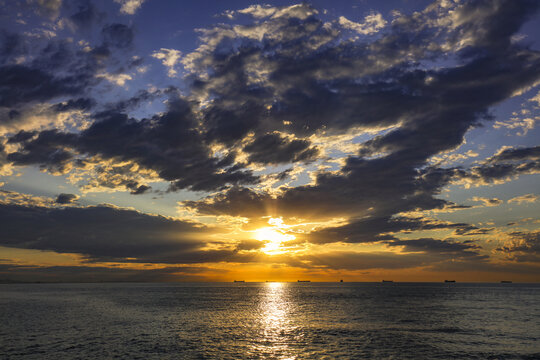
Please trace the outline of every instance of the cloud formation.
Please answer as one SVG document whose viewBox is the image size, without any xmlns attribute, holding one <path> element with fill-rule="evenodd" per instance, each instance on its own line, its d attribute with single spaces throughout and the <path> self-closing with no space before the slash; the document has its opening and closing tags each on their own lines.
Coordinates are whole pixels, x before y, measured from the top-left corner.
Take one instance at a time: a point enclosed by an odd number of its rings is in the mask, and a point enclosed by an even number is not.
<svg viewBox="0 0 540 360">
<path fill-rule="evenodd" d="M 78 195 L 62 193 L 58 195 L 56 199 L 56 203 L 63 204 L 68 204 L 72 203 L 78 199 L 79 197 Z"/>
<path fill-rule="evenodd" d="M 162 64 L 168 69 L 168 77 L 172 77 L 176 76 L 177 72 L 175 67 L 179 61 L 181 56 L 181 52 L 177 50 L 173 49 L 168 49 L 162 48 L 158 51 L 155 51 L 151 56 L 157 59 L 162 60 Z"/>
<path fill-rule="evenodd" d="M 205 251 L 201 250 L 205 245 L 200 236 L 204 230 L 201 226 L 193 223 L 170 219 L 160 216 L 145 215 L 136 211 L 120 209 L 108 206 L 51 208 L 40 206 L 30 206 L 6 204 L 0 204 L 2 235 L 1 246 L 43 250 L 50 250 L 62 253 L 81 254 L 90 261 L 123 261 L 177 263 L 192 263 L 218 260 L 223 254 L 218 251 Z"/>
<path fill-rule="evenodd" d="M 310 254 L 274 256 L 276 262 L 338 269 L 341 259 L 345 270 L 387 266 L 402 251 L 395 268 L 432 265 L 429 259 L 488 262 L 488 250 L 474 241 L 495 231 L 483 223 L 437 220 L 436 213 L 472 209 L 485 212 L 504 202 L 494 195 L 466 197 L 484 206 L 457 204 L 443 193 L 451 186 L 475 187 L 505 183 L 521 176 L 540 173 L 540 148 L 531 142 L 500 147 L 490 158 L 479 158 L 480 149 L 466 149 L 468 133 L 493 122 L 492 128 L 515 125 L 495 122 L 492 108 L 537 86 L 540 81 L 540 54 L 535 47 L 516 39 L 524 24 L 537 14 L 540 3 L 532 0 L 437 2 L 411 14 L 394 12 L 393 19 L 374 10 L 357 22 L 350 16 L 333 16 L 306 3 L 289 6 L 256 5 L 222 13 L 227 22 L 198 29 L 199 45 L 195 50 L 178 50 L 161 43 L 146 48 L 147 54 L 138 54 L 136 37 L 145 29 L 110 19 L 89 2 L 69 8 L 56 1 L 32 1 L 38 15 L 56 19 L 63 14 L 54 30 L 90 34 L 84 39 L 0 31 L 0 172 L 32 166 L 55 176 L 62 175 L 79 186 L 82 195 L 92 191 L 125 191 L 145 199 L 151 194 L 180 196 L 180 209 L 193 216 L 227 223 L 230 246 L 211 246 L 200 239 L 214 228 L 210 226 L 105 206 L 86 207 L 77 205 L 77 195 L 61 194 L 50 202 L 0 204 L 8 235 L 2 240 L 4 246 L 82 254 L 90 261 L 127 261 L 188 264 L 217 261 L 246 262 L 268 260 L 261 252 L 262 243 L 235 237 L 272 216 L 293 225 L 283 230 L 297 237 L 296 245 L 317 248 L 374 244 L 388 250 L 369 256 L 358 252 L 327 251 L 321 260 Z M 121 13 L 133 15 L 145 1 L 117 0 Z M 531 194 L 510 198 L 509 204 L 535 203 L 537 195 Z M 162 68 L 145 65 L 149 58 L 159 59 L 168 77 L 153 79 Z M 502 253 L 521 253 L 525 245 L 503 247 Z M 534 131 L 529 121 L 524 129 Z"/>
<path fill-rule="evenodd" d="M 130 15 L 134 15 L 136 11 L 140 8 L 145 1 L 146 0 L 113 0 L 117 3 L 121 4 L 120 11 L 121 13 Z"/>
</svg>

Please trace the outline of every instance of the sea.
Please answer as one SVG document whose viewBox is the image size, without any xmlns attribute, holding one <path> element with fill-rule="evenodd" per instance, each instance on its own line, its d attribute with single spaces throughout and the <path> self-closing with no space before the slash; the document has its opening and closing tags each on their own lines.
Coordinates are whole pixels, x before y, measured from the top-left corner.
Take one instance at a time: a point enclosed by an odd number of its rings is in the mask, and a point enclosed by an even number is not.
<svg viewBox="0 0 540 360">
<path fill-rule="evenodd" d="M 346 359 L 540 359 L 540 284 L 436 283 L 283 283 L 277 282 L 247 283 L 103 283 L 79 284 L 0 284 L 0 359 Z"/>
</svg>

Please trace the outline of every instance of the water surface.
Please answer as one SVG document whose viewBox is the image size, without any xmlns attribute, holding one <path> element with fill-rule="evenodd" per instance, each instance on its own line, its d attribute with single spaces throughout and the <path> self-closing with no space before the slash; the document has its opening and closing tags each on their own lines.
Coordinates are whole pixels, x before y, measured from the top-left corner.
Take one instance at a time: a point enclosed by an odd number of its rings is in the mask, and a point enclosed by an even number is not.
<svg viewBox="0 0 540 360">
<path fill-rule="evenodd" d="M 540 359 L 540 286 L 536 284 L 332 283 L 249 283 L 149 284 L 123 283 L 119 284 L 12 284 L 0 285 L 0 355 L 7 359 L 62 359 L 85 358 L 166 359 L 333 359 L 453 359 Z"/>
</svg>

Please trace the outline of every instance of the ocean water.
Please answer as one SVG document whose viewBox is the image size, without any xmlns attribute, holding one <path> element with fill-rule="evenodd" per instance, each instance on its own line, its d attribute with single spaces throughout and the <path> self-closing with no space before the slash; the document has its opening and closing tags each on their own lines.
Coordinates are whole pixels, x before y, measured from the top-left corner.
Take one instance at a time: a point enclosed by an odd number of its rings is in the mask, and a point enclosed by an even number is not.
<svg viewBox="0 0 540 360">
<path fill-rule="evenodd" d="M 0 358 L 5 359 L 328 359 L 540 359 L 540 284 L 332 283 L 223 283 L 175 284 L 109 283 L 103 284 L 0 284 Z"/>
</svg>

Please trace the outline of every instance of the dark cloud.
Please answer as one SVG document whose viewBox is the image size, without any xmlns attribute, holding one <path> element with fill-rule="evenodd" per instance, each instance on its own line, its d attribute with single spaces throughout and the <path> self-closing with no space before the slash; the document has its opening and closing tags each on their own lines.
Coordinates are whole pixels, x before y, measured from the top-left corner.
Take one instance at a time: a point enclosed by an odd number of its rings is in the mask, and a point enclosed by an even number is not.
<svg viewBox="0 0 540 360">
<path fill-rule="evenodd" d="M 307 185 L 285 189 L 281 195 L 275 197 L 248 189 L 233 188 L 212 198 L 196 202 L 186 200 L 185 205 L 201 212 L 209 214 L 227 212 L 234 215 L 249 216 L 301 216 L 305 218 L 313 218 L 347 216 L 352 217 L 370 216 L 389 219 L 393 214 L 410 210 L 441 208 L 450 204 L 446 201 L 432 197 L 451 179 L 450 174 L 436 172 L 432 169 L 420 170 L 415 169 L 401 156 L 391 156 L 370 160 L 353 157 L 349 158 L 340 173 L 318 173 L 315 185 Z"/>
<path fill-rule="evenodd" d="M 0 172 L 3 168 L 5 164 L 6 166 L 9 162 L 7 159 L 7 152 L 5 151 L 5 147 L 0 141 Z"/>
<path fill-rule="evenodd" d="M 44 101 L 52 99 L 59 96 L 66 95 L 80 94 L 91 81 L 88 74 L 76 74 L 65 76 L 57 77 L 39 68 L 35 68 L 22 65 L 7 65 L 0 67 L 0 106 L 10 107 L 35 101 Z"/>
<path fill-rule="evenodd" d="M 292 168 L 289 168 L 275 175 L 275 179 L 279 181 L 282 181 L 286 179 L 291 176 Z"/>
<path fill-rule="evenodd" d="M 257 240 L 244 240 L 239 243 L 236 248 L 238 250 L 257 250 L 262 248 L 265 246 L 265 242 Z"/>
<path fill-rule="evenodd" d="M 524 263 L 510 262 L 497 262 L 477 261 L 473 259 L 472 261 L 466 260 L 456 260 L 445 261 L 433 264 L 428 267 L 429 270 L 440 272 L 458 272 L 467 273 L 463 280 L 468 281 L 471 272 L 482 272 L 499 273 L 503 279 L 507 278 L 511 274 L 527 275 L 531 282 L 536 282 L 535 274 L 538 272 L 538 266 Z"/>
<path fill-rule="evenodd" d="M 306 140 L 300 140 L 296 139 L 290 140 L 275 133 L 259 136 L 250 143 L 245 146 L 243 150 L 249 154 L 249 161 L 254 163 L 275 164 L 295 162 L 314 160 L 318 154 L 318 150 L 314 147 L 310 147 L 310 142 Z"/>
<path fill-rule="evenodd" d="M 256 123 L 262 119 L 264 115 L 264 111 L 260 104 L 257 104 L 255 100 L 250 99 L 246 99 L 240 106 L 230 107 L 219 105 L 220 101 L 216 100 L 216 105 L 210 107 L 204 110 L 204 122 L 206 129 L 206 137 L 210 142 L 215 141 L 223 143 L 227 145 L 233 145 L 246 136 L 253 127 L 253 123 Z M 198 88 L 196 82 L 193 89 Z M 249 97 L 257 97 L 256 93 Z"/>
<path fill-rule="evenodd" d="M 453 233 L 458 236 L 469 235 L 483 235 L 488 234 L 494 230 L 494 228 L 478 228 L 472 225 L 468 225 L 457 229 Z"/>
<path fill-rule="evenodd" d="M 50 40 L 37 42 L 29 38 L 20 38 L 16 41 L 20 44 L 11 50 L 12 58 L 16 54 L 29 59 L 21 63 L 16 63 L 12 60 L 0 65 L 0 107 L 5 107 L 18 112 L 23 108 L 38 102 L 46 102 L 61 97 L 68 107 L 77 107 L 83 109 L 88 109 L 94 105 L 89 93 L 99 80 L 96 76 L 103 68 L 105 64 L 95 53 L 99 48 L 95 48 L 89 52 L 82 51 L 71 41 L 54 38 Z M 63 111 L 60 107 L 57 111 Z"/>
<path fill-rule="evenodd" d="M 535 160 L 540 160 L 540 146 L 534 146 L 536 147 L 522 148 L 508 148 L 501 151 L 487 161 L 487 163 L 496 163 L 506 161 L 512 161 Z"/>
<path fill-rule="evenodd" d="M 128 186 L 127 187 L 131 189 L 130 193 L 134 195 L 137 195 L 142 194 L 146 192 L 151 189 L 151 187 L 146 185 L 139 185 L 137 184 L 132 187 Z"/>
<path fill-rule="evenodd" d="M 213 103 L 205 111 L 207 123 L 217 130 L 213 136 L 224 141 L 244 136 L 248 130 L 263 131 L 269 126 L 303 136 L 324 129 L 328 131 L 343 131 L 353 126 L 383 126 L 394 125 L 406 120 L 408 125 L 393 137 L 413 135 L 430 123 L 446 124 L 437 132 L 447 134 L 448 142 L 455 143 L 486 107 L 509 95 L 503 87 L 515 87 L 519 81 L 528 81 L 525 68 L 521 78 L 512 79 L 505 66 L 512 67 L 518 72 L 522 59 L 514 64 L 503 57 L 512 57 L 519 53 L 518 49 L 511 49 L 510 37 L 534 12 L 538 5 L 532 1 L 521 3 L 502 1 L 496 4 L 489 2 L 475 2 L 459 8 L 456 27 L 436 27 L 437 17 L 452 21 L 446 10 L 438 13 L 429 12 L 401 17 L 377 40 L 372 43 L 360 41 L 342 41 L 340 29 L 329 27 L 314 15 L 293 20 L 294 14 L 244 26 L 242 34 L 273 30 L 258 42 L 251 36 L 220 35 L 232 29 L 223 26 L 210 30 L 207 34 L 208 42 L 219 42 L 193 64 L 206 76 L 196 80 L 194 88 L 197 92 L 203 89 L 213 95 Z M 413 63 L 425 57 L 430 60 L 447 57 L 450 52 L 441 50 L 443 44 L 459 43 L 465 37 L 472 43 L 467 49 L 466 67 L 443 68 L 439 71 L 421 69 Z M 260 72 L 269 71 L 268 79 L 253 84 L 249 80 L 253 61 L 257 62 Z M 444 142 L 445 138 L 437 136 L 441 143 L 432 142 L 442 148 L 453 145 Z M 466 88 L 458 86 L 466 78 L 472 80 Z M 313 13 L 309 5 L 303 4 L 302 10 Z M 430 154 L 440 150 L 433 148 L 425 151 Z M 494 88 L 490 86 L 493 81 L 501 83 Z M 431 124 L 426 131 L 438 130 Z M 472 12 L 478 15 L 473 18 L 468 15 Z M 235 108 L 230 103 L 243 104 Z M 491 24 L 502 24 L 500 28 Z"/>
<path fill-rule="evenodd" d="M 101 44 L 101 45 L 94 47 L 89 53 L 92 57 L 95 60 L 101 62 L 108 59 L 111 55 L 112 53 L 108 46 L 104 45 L 106 44 Z"/>
<path fill-rule="evenodd" d="M 233 187 L 223 193 L 207 198 L 203 201 L 183 201 L 182 205 L 186 207 L 197 211 L 202 214 L 211 215 L 219 215 L 228 214 L 234 216 L 252 216 L 252 217 L 285 215 L 283 212 L 276 208 L 276 200 L 267 194 L 256 192 L 247 188 L 237 187 Z"/>
<path fill-rule="evenodd" d="M 344 251 L 335 251 L 314 255 L 306 255 L 301 257 L 304 263 L 302 265 L 309 268 L 316 267 L 338 270 L 354 270 L 377 269 L 401 269 L 418 267 L 428 265 L 437 260 L 422 254 L 407 254 L 401 255 L 390 252 L 375 252 L 363 253 Z"/>
<path fill-rule="evenodd" d="M 139 121 L 132 120 L 122 113 L 130 106 L 129 101 L 112 111 L 97 114 L 95 123 L 78 136 L 77 144 L 61 144 L 80 152 L 112 159 L 131 160 L 146 168 L 156 170 L 162 179 L 173 183 L 170 189 L 214 190 L 229 185 L 255 183 L 257 179 L 231 158 L 217 159 L 210 156 L 210 146 L 217 142 L 232 148 L 242 146 L 251 162 L 271 164 L 314 160 L 319 154 L 303 137 L 323 130 L 329 133 L 346 131 L 352 127 L 380 127 L 399 125 L 395 129 L 364 143 L 359 154 L 348 159 L 340 174 L 319 174 L 316 184 L 288 190 L 280 202 L 289 207 L 289 200 L 298 202 L 297 208 L 315 196 L 328 208 L 359 211 L 372 207 L 388 216 L 401 211 L 441 207 L 445 202 L 433 198 L 448 179 L 439 175 L 439 183 L 426 183 L 435 177 L 436 169 L 421 170 L 431 156 L 454 148 L 460 144 L 466 131 L 486 118 L 488 109 L 517 91 L 533 84 L 540 75 L 540 62 L 535 52 L 506 41 L 532 13 L 536 5 L 527 2 L 525 7 L 517 7 L 509 0 L 499 4 L 477 3 L 478 17 L 475 21 L 465 16 L 470 9 L 460 6 L 459 15 L 464 17 L 456 28 L 436 28 L 434 17 L 444 17 L 448 14 L 426 12 L 424 22 L 404 16 L 372 43 L 356 40 L 339 41 L 341 32 L 338 26 L 327 27 L 309 6 L 302 5 L 300 12 L 247 25 L 244 34 L 270 27 L 275 32 L 259 41 L 247 35 L 232 37 L 220 35 L 226 28 L 217 28 L 206 33 L 206 41 L 216 43 L 194 57 L 191 88 L 192 98 L 207 96 L 213 100 L 200 110 L 198 101 L 185 105 L 173 105 L 168 113 Z M 429 43 L 450 43 L 466 35 L 475 37 L 457 66 L 428 70 L 417 65 L 416 61 L 427 55 L 425 49 Z M 133 31 L 127 25 L 113 24 L 103 28 L 104 46 L 126 48 L 133 42 Z M 436 48 L 430 51 L 430 59 L 447 59 L 448 53 Z M 252 79 L 254 61 L 259 66 L 257 71 L 268 74 L 255 83 Z M 377 201 L 372 194 L 401 200 L 393 205 Z M 293 134 L 301 139 L 290 140 L 274 131 Z M 253 131 L 255 138 L 243 146 L 242 141 Z M 472 29 L 485 24 L 481 38 Z M 191 108 L 195 108 L 203 119 L 194 119 Z M 403 53 L 412 53 L 417 59 L 403 58 Z M 488 25 L 500 19 L 502 28 Z M 402 41 L 405 36 L 414 37 L 416 42 Z M 169 138 L 171 133 L 177 134 L 174 140 Z M 319 47 L 312 46 L 318 40 Z"/>
<path fill-rule="evenodd" d="M 46 168 L 61 172 L 75 156 L 70 148 L 80 153 L 99 156 L 120 161 L 132 161 L 147 169 L 155 170 L 163 180 L 172 181 L 171 189 L 213 190 L 221 188 L 227 184 L 254 183 L 258 179 L 250 172 L 213 157 L 209 147 L 202 138 L 188 102 L 177 100 L 171 103 L 167 112 L 149 119 L 137 121 L 122 113 L 108 111 L 97 114 L 97 121 L 79 134 L 71 133 L 62 133 L 54 130 L 41 132 L 38 137 L 25 143 L 20 151 L 10 154 L 9 158 L 17 165 L 39 164 Z M 133 190 L 135 185 L 129 187 Z"/>
<path fill-rule="evenodd" d="M 451 223 L 438 221 L 427 218 L 396 217 L 392 216 L 400 204 L 398 188 L 395 194 L 385 194 L 389 199 L 381 199 L 378 193 L 371 193 L 363 194 L 359 191 L 352 191 L 344 187 L 337 186 L 331 191 L 318 191 L 309 186 L 293 188 L 288 190 L 281 196 L 275 197 L 243 188 L 235 187 L 223 193 L 210 197 L 203 201 L 185 201 L 181 203 L 186 207 L 195 210 L 202 214 L 215 216 L 224 214 L 254 218 L 266 216 L 281 216 L 297 218 L 322 218 L 342 216 L 353 216 L 346 225 L 315 230 L 306 236 L 310 242 L 322 244 L 336 242 L 363 243 L 372 243 L 396 238 L 391 234 L 406 231 L 446 229 L 453 229 L 461 235 L 472 235 L 473 231 L 481 230 L 474 226 L 464 223 Z M 413 210 L 413 207 L 423 206 L 423 208 L 443 207 L 447 202 L 427 196 L 425 200 L 419 195 L 411 200 L 411 205 L 407 199 L 401 202 L 404 209 Z M 364 185 L 361 180 L 357 180 L 358 187 Z M 376 184 L 378 179 L 374 178 L 371 184 Z M 359 218 L 354 218 L 354 214 L 363 215 Z M 375 189 L 374 185 L 365 188 Z M 358 198 L 359 193 L 364 196 Z M 378 211 L 377 205 L 381 206 Z"/>
<path fill-rule="evenodd" d="M 181 263 L 190 263 L 219 261 L 233 255 L 233 250 L 213 250 L 205 251 L 200 249 L 206 245 L 201 236 L 207 229 L 194 223 L 175 220 L 159 216 L 146 215 L 135 211 L 102 206 L 88 207 L 84 208 L 76 207 L 48 208 L 36 206 L 25 206 L 0 204 L 0 226 L 2 230 L 1 245 L 11 247 L 81 254 L 91 261 L 123 261 Z"/>
<path fill-rule="evenodd" d="M 1 28 L 0 33 L 0 64 L 3 64 L 14 57 L 24 54 L 26 51 L 26 47 L 23 40 L 22 36 L 18 34 L 9 32 Z"/>
<path fill-rule="evenodd" d="M 7 141 L 21 146 L 5 157 L 15 165 L 36 165 L 55 173 L 64 173 L 94 159 L 133 164 L 156 173 L 159 179 L 170 182 L 170 190 L 221 191 L 198 201 L 184 201 L 183 205 L 204 215 L 271 216 L 324 219 L 346 217 L 346 225 L 317 229 L 308 235 L 309 241 L 320 244 L 335 242 L 362 243 L 381 242 L 420 254 L 372 254 L 371 264 L 362 254 L 328 254 L 328 265 L 341 261 L 347 266 L 384 267 L 399 256 L 397 267 L 428 264 L 430 255 L 447 261 L 450 257 L 483 259 L 474 244 L 433 239 L 397 240 L 396 233 L 436 229 L 453 229 L 456 236 L 487 234 L 491 229 L 403 216 L 406 212 L 465 207 L 439 198 L 442 188 L 456 180 L 487 183 L 521 174 L 539 172 L 539 148 L 505 149 L 486 161 L 467 169 L 442 167 L 428 162 L 434 156 L 460 147 L 467 131 L 491 120 L 490 108 L 537 83 L 540 78 L 540 53 L 529 47 L 513 43 L 511 39 L 540 6 L 538 1 L 499 0 L 452 4 L 453 12 L 434 5 L 422 12 L 399 16 L 375 37 L 352 37 L 339 23 L 320 19 L 312 7 L 303 3 L 290 13 L 284 7 L 279 15 L 237 26 L 220 25 L 202 32 L 202 47 L 184 58 L 189 86 L 183 97 L 174 88 L 154 93 L 143 91 L 126 100 L 115 102 L 95 110 L 88 127 L 81 131 L 52 130 L 16 133 Z M 200 251 L 197 241 L 163 241 L 162 226 L 177 234 L 199 229 L 190 224 L 102 207 L 81 209 L 46 210 L 13 208 L 10 217 L 13 223 L 26 212 L 37 219 L 31 239 L 14 235 L 6 240 L 22 247 L 81 253 L 93 259 L 134 257 L 146 261 L 202 262 L 229 259 L 252 261 L 253 255 L 239 253 L 261 243 L 240 243 L 237 250 Z M 73 51 L 67 43 L 51 41 L 36 60 L 26 65 L 5 65 L 0 68 L 0 106 L 10 107 L 69 95 L 73 98 L 55 106 L 56 111 L 70 108 L 95 109 L 87 92 L 103 61 L 133 46 L 134 29 L 124 24 L 110 24 L 102 29 L 103 42 L 85 55 Z M 284 188 L 272 193 L 247 187 L 260 181 L 247 167 L 252 163 L 274 165 L 318 160 L 323 152 L 311 145 L 312 138 L 343 134 L 352 129 L 367 130 L 374 136 L 359 145 L 359 150 L 344 158 L 339 169 L 315 173 L 310 184 Z M 41 234 L 43 219 L 52 217 L 68 231 L 81 230 L 60 220 L 71 217 L 81 222 L 83 212 L 95 228 L 86 230 L 101 240 L 68 242 L 66 233 L 55 234 L 56 240 Z M 97 168 L 99 186 L 128 189 L 133 195 L 149 191 L 149 186 L 126 169 Z M 127 114 L 139 105 L 163 95 L 169 96 L 168 108 L 162 113 L 138 119 Z M 105 212 L 113 219 L 128 217 L 116 231 L 132 239 L 119 245 L 97 225 Z M 19 40 L 6 34 L 2 43 L 9 55 L 19 52 Z M 131 216 L 150 229 L 157 228 L 157 235 L 131 224 Z M 125 60 L 115 71 L 136 65 Z M 241 151 L 248 155 L 246 163 L 236 160 Z M 83 11 L 83 20 L 91 16 Z"/>
<path fill-rule="evenodd" d="M 464 223 L 453 223 L 437 221 L 431 219 L 396 217 L 392 218 L 380 217 L 366 217 L 361 219 L 354 219 L 347 224 L 342 226 L 325 228 L 310 233 L 308 238 L 310 242 L 321 244 L 335 242 L 362 243 L 370 243 L 391 240 L 388 244 L 395 244 L 396 238 L 393 233 L 418 231 L 423 230 L 454 229 L 457 231 L 464 229 L 471 230 L 477 228 Z M 462 234 L 466 233 L 464 230 Z"/>
<path fill-rule="evenodd" d="M 88 110 L 96 105 L 96 100 L 89 98 L 78 98 L 76 99 L 71 99 L 66 102 L 60 103 L 53 106 L 53 110 L 57 112 L 62 112 L 72 110 Z"/>
<path fill-rule="evenodd" d="M 453 35 L 454 41 L 457 42 L 464 38 L 469 38 L 471 42 L 470 47 L 479 48 L 486 48 L 497 51 L 503 50 L 511 44 L 511 36 L 520 29 L 524 21 L 531 17 L 538 8 L 538 3 L 533 0 L 505 1 L 495 1 L 483 0 L 481 1 L 470 1 L 457 8 L 453 15 L 457 19 L 469 19 L 459 26 L 457 33 Z"/>
<path fill-rule="evenodd" d="M 20 152 L 10 153 L 7 158 L 15 165 L 22 165 L 41 164 L 41 167 L 47 169 L 53 173 L 64 173 L 70 160 L 73 158 L 73 154 L 62 147 L 63 143 L 74 141 L 75 136 L 71 134 L 62 134 L 56 130 L 42 131 L 35 139 L 28 138 L 29 133 L 19 132 L 14 138 L 20 141 L 21 138 L 31 139 L 25 143 L 24 150 Z"/>
<path fill-rule="evenodd" d="M 142 104 L 148 103 L 164 95 L 171 95 L 175 94 L 175 88 L 170 88 L 160 91 L 150 92 L 146 90 L 142 90 L 138 91 L 135 95 L 127 99 L 123 100 L 116 101 L 105 105 L 106 110 L 119 113 L 130 111 L 136 108 Z"/>
<path fill-rule="evenodd" d="M 456 259 L 470 258 L 483 259 L 487 259 L 488 256 L 479 254 L 478 251 L 482 248 L 471 241 L 466 241 L 460 242 L 445 240 L 441 240 L 430 238 L 420 238 L 422 239 L 402 240 L 394 240 L 387 242 L 387 246 L 398 246 L 403 247 L 404 251 L 409 252 L 422 252 L 430 254 L 440 254 L 449 255 Z"/>
<path fill-rule="evenodd" d="M 7 142 L 9 144 L 23 142 L 27 141 L 31 139 L 39 133 L 36 131 L 26 131 L 22 130 L 10 137 Z"/>
<path fill-rule="evenodd" d="M 457 171 L 455 176 L 459 179 L 463 179 L 473 183 L 484 184 L 488 184 L 498 180 L 503 180 L 525 174 L 532 174 L 540 172 L 540 146 L 525 148 L 508 148 L 501 151 L 481 164 L 473 167 L 467 171 Z"/>
<path fill-rule="evenodd" d="M 254 190 L 236 188 L 201 201 L 183 202 L 186 206 L 205 214 L 230 214 L 251 217 L 272 215 L 309 218 L 346 216 L 351 218 L 350 224 L 338 229 L 327 229 L 311 235 L 317 242 L 368 242 L 388 238 L 384 234 L 392 229 L 407 230 L 408 226 L 393 219 L 396 214 L 411 211 L 439 209 L 456 205 L 436 197 L 444 186 L 469 171 L 428 166 L 428 160 L 434 155 L 458 148 L 468 130 L 490 120 L 488 109 L 540 80 L 540 59 L 537 52 L 511 43 L 510 38 L 539 6 L 538 2 L 471 2 L 459 7 L 452 20 L 447 11 L 418 13 L 395 20 L 387 31 L 371 44 L 351 41 L 333 42 L 337 35 L 314 16 L 292 22 L 269 21 L 266 26 L 274 26 L 282 32 L 259 41 L 238 37 L 241 46 L 225 37 L 212 53 L 202 57 L 215 71 L 197 84 L 217 98 L 205 111 L 212 124 L 226 123 L 228 118 L 237 120 L 243 125 L 235 130 L 233 138 L 253 131 L 263 137 L 268 126 L 300 136 L 313 134 L 320 130 L 336 133 L 354 127 L 395 127 L 363 143 L 358 154 L 348 157 L 339 172 L 319 172 L 313 184 L 284 189 L 280 195 L 274 197 Z M 521 173 L 536 171 L 535 163 L 524 164 L 522 159 L 511 165 L 490 164 L 486 168 L 471 169 L 472 173 L 481 172 L 480 176 L 503 177 L 515 169 Z M 246 59 L 261 59 L 262 64 L 271 63 L 269 79 L 257 87 L 247 85 L 249 74 Z M 418 66 L 416 60 L 449 60 L 454 50 L 458 62 L 434 69 Z M 462 224 L 457 234 L 484 234 L 490 230 Z M 247 104 L 254 118 L 239 116 L 230 103 Z M 437 27 L 437 17 L 456 22 L 456 27 Z M 281 152 L 262 152 L 261 161 L 270 159 Z M 309 41 L 316 38 L 320 46 L 314 52 Z M 463 49 L 459 44 L 465 37 L 469 40 Z M 271 104 L 269 111 L 264 111 L 264 102 Z M 377 59 L 378 63 L 370 63 L 367 59 Z M 455 49 L 442 51 L 444 46 Z M 257 90 L 258 100 L 253 99 Z"/>
<path fill-rule="evenodd" d="M 124 282 L 158 282 L 181 281 L 202 281 L 207 279 L 198 273 L 212 270 L 204 267 L 169 267 L 153 269 L 137 269 L 89 266 L 30 266 L 18 265 L 6 263 L 7 264 L 0 264 L 0 283 L 11 282 Z"/>
<path fill-rule="evenodd" d="M 62 193 L 58 195 L 55 201 L 56 203 L 63 204 L 68 204 L 72 203 L 79 198 L 78 196 L 74 194 Z"/>
<path fill-rule="evenodd" d="M 105 17 L 105 14 L 99 11 L 92 2 L 88 0 L 79 1 L 74 4 L 70 3 L 65 5 L 71 5 L 77 10 L 74 10 L 73 14 L 68 17 L 78 28 L 89 29 L 93 24 L 98 23 Z"/>
<path fill-rule="evenodd" d="M 131 28 L 123 24 L 116 23 L 105 26 L 102 30 L 103 42 L 109 46 L 120 48 L 126 48 L 132 46 L 134 36 L 133 31 Z"/>
<path fill-rule="evenodd" d="M 406 240 L 392 240 L 385 243 L 390 247 L 401 247 L 405 253 L 383 252 L 367 252 L 333 251 L 315 255 L 303 255 L 298 258 L 302 262 L 297 266 L 310 268 L 320 267 L 338 270 L 344 269 L 349 270 L 376 269 L 399 269 L 421 267 L 435 268 L 444 267 L 448 263 L 468 264 L 475 263 L 482 267 L 489 267 L 490 265 L 487 261 L 489 257 L 479 253 L 480 247 L 469 241 L 460 242 L 427 238 Z"/>
</svg>

